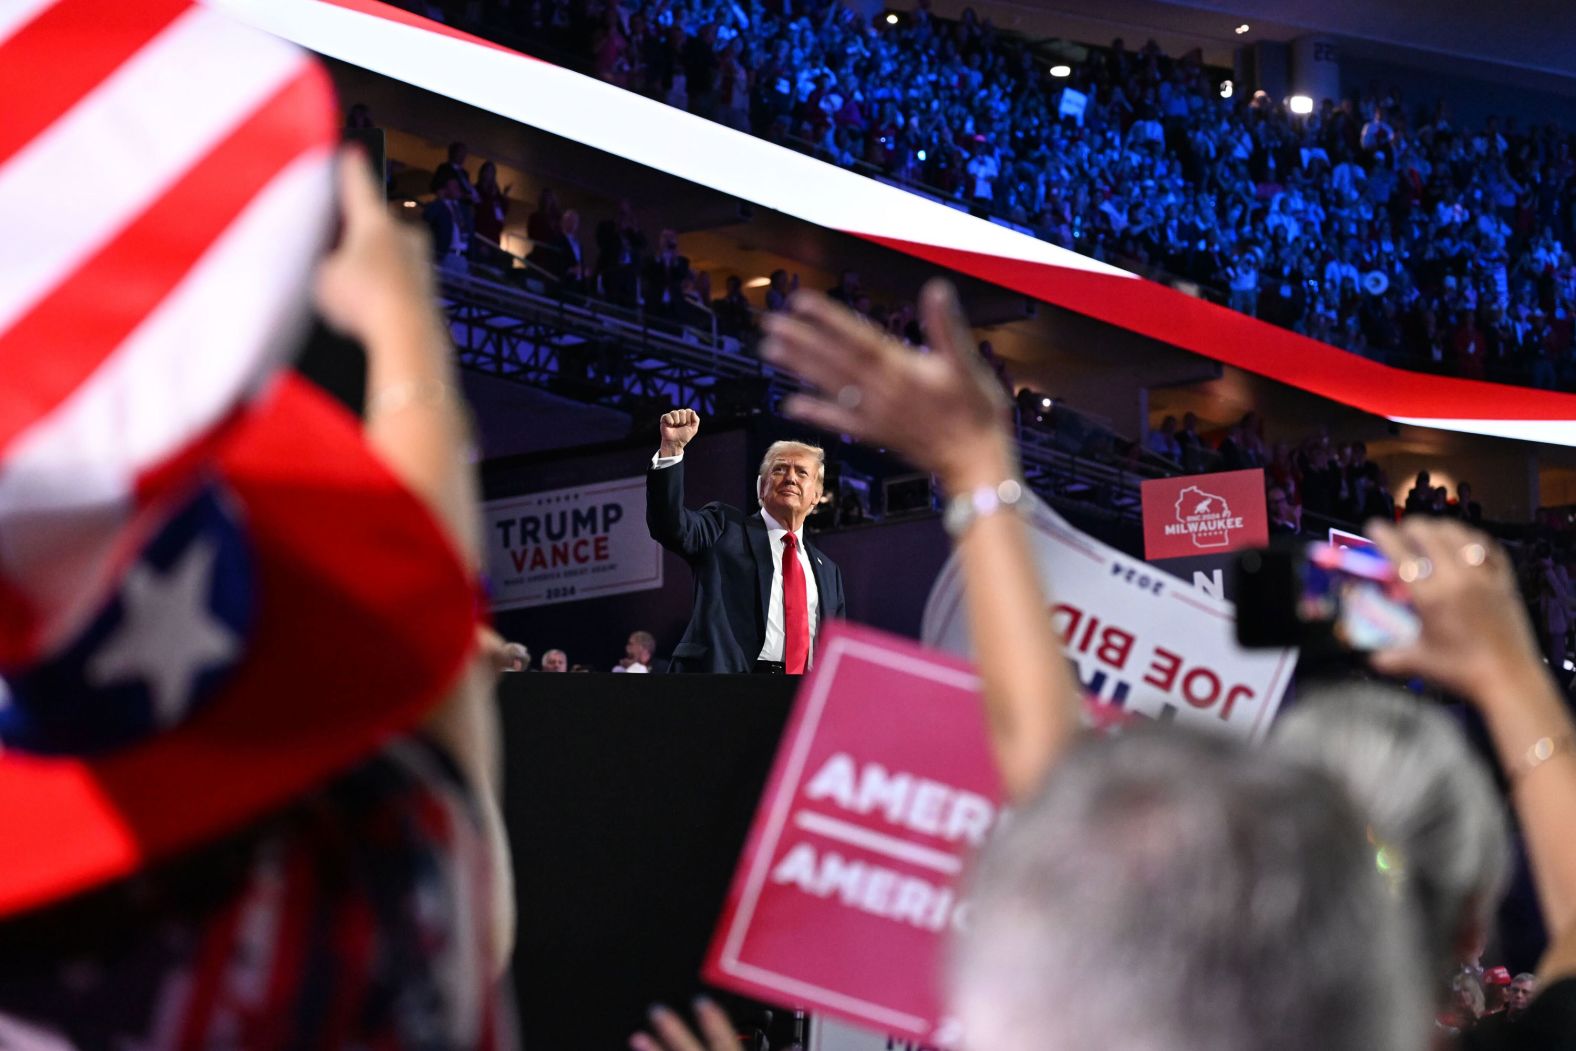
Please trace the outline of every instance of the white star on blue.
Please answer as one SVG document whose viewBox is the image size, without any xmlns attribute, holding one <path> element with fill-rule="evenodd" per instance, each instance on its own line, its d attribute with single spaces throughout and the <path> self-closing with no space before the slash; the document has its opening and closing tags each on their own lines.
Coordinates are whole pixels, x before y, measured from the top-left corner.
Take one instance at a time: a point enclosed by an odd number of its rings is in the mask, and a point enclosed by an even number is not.
<svg viewBox="0 0 1576 1051">
<path fill-rule="evenodd" d="M 198 494 L 170 520 L 126 573 L 119 590 L 87 628 L 63 650 L 36 666 L 10 674 L 10 704 L 0 705 L 0 745 L 49 754 L 88 754 L 125 746 L 183 721 L 212 697 L 243 653 L 255 616 L 255 585 L 251 553 L 239 519 L 222 492 L 211 486 Z"/>
</svg>

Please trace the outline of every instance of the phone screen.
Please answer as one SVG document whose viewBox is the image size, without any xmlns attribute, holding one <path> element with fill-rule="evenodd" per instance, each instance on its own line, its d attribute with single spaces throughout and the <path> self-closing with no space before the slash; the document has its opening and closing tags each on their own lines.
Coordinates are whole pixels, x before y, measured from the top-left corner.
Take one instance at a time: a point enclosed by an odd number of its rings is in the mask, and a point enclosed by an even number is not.
<svg viewBox="0 0 1576 1051">
<path fill-rule="evenodd" d="M 1248 647 L 1297 646 L 1367 652 L 1406 645 L 1417 638 L 1421 625 L 1404 584 L 1398 580 L 1390 563 L 1378 552 L 1314 542 L 1300 546 L 1246 551 L 1239 555 L 1236 566 L 1237 634 L 1239 643 Z"/>
<path fill-rule="evenodd" d="M 1304 554 L 1297 618 L 1304 624 L 1327 624 L 1336 642 L 1347 649 L 1369 651 L 1398 647 L 1416 640 L 1421 626 L 1403 583 L 1398 580 L 1388 559 L 1374 552 L 1316 542 Z"/>
</svg>

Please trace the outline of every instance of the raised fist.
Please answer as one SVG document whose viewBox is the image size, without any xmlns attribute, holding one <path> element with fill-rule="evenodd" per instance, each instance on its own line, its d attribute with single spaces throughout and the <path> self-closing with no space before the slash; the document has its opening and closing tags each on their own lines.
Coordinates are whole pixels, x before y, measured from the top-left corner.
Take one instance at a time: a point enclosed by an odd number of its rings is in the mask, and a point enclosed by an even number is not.
<svg viewBox="0 0 1576 1051">
<path fill-rule="evenodd" d="M 686 408 L 674 410 L 665 414 L 660 418 L 659 427 L 661 442 L 660 456 L 678 455 L 697 433 L 700 425 L 700 417 L 694 410 Z"/>
</svg>

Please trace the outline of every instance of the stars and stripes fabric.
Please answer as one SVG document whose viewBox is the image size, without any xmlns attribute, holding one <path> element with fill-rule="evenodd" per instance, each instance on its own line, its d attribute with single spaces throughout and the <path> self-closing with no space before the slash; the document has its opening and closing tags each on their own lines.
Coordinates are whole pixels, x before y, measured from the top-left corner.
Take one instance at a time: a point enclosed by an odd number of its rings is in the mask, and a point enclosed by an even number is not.
<svg viewBox="0 0 1576 1051">
<path fill-rule="evenodd" d="M 185 0 L 18 0 L 0 7 L 0 96 L 6 99 L 0 146 L 0 392 L 0 667 L 14 667 L 66 643 L 94 615 L 158 522 L 173 489 L 299 339 L 311 262 L 331 229 L 334 110 L 327 75 L 304 51 Z"/>
<path fill-rule="evenodd" d="M 0 0 L 0 506 L 0 929 L 89 893 L 119 886 L 292 806 L 412 732 L 457 680 L 475 644 L 476 585 L 441 525 L 367 446 L 359 422 L 285 365 L 306 331 L 314 266 L 333 232 L 337 111 L 327 72 L 305 51 L 186 0 Z"/>
</svg>

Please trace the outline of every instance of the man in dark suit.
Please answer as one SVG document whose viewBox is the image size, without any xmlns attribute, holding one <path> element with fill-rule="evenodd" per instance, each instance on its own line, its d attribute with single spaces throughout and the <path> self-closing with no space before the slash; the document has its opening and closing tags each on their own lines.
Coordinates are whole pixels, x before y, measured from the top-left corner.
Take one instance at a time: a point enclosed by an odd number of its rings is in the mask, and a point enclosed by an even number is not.
<svg viewBox="0 0 1576 1051">
<path fill-rule="evenodd" d="M 659 237 L 657 254 L 645 262 L 642 277 L 642 296 L 646 312 L 661 316 L 672 316 L 677 314 L 682 298 L 682 280 L 691 274 L 689 260 L 678 252 L 678 237 L 674 230 L 664 228 Z"/>
<path fill-rule="evenodd" d="M 436 197 L 423 211 L 423 219 L 430 231 L 435 262 L 446 272 L 462 275 L 468 273 L 468 256 L 474 225 L 471 211 L 458 177 L 451 170 L 440 185 L 435 186 Z"/>
<path fill-rule="evenodd" d="M 667 412 L 660 421 L 661 445 L 648 474 L 647 521 L 651 537 L 689 562 L 696 582 L 691 620 L 674 652 L 671 671 L 802 674 L 813 662 L 815 638 L 822 624 L 846 612 L 839 567 L 805 539 L 802 526 L 820 498 L 824 479 L 824 454 L 819 448 L 795 442 L 774 442 L 765 455 L 757 479 L 758 510 L 751 513 L 720 503 L 709 503 L 697 511 L 685 508 L 683 498 L 683 450 L 699 430 L 700 418 L 692 409 Z"/>
<path fill-rule="evenodd" d="M 585 291 L 589 267 L 578 237 L 579 215 L 575 210 L 566 210 L 560 218 L 560 232 L 547 246 L 550 250 L 544 254 L 543 264 L 559 283 L 561 291 L 576 293 Z"/>
</svg>

